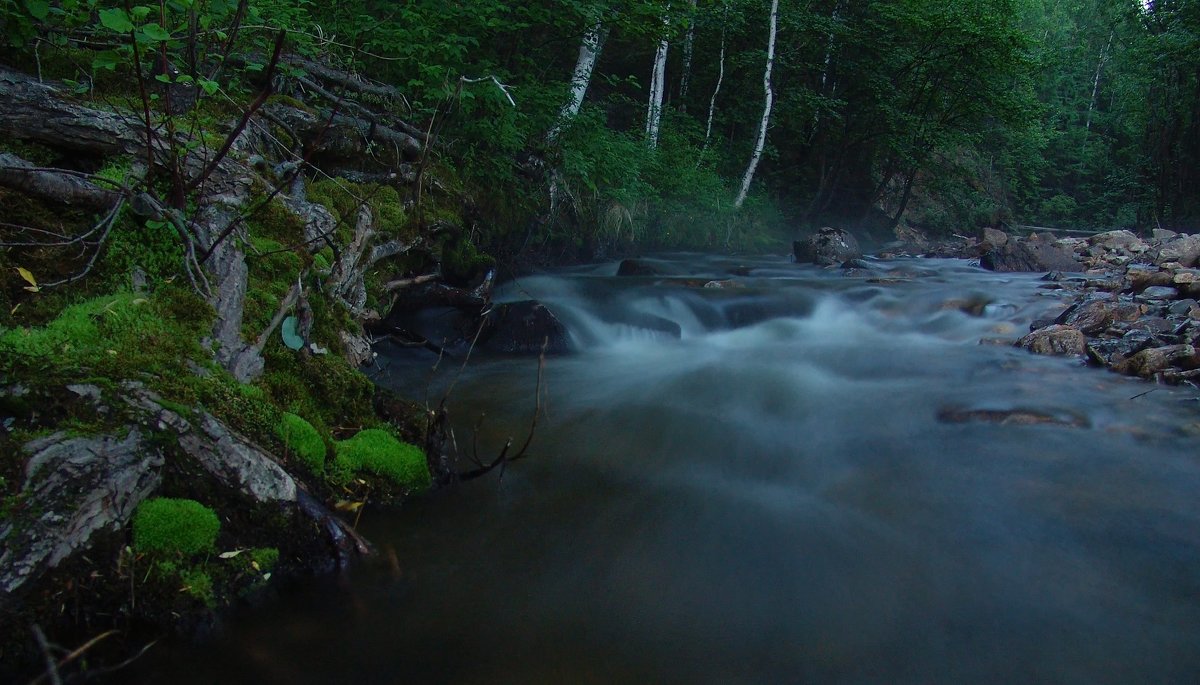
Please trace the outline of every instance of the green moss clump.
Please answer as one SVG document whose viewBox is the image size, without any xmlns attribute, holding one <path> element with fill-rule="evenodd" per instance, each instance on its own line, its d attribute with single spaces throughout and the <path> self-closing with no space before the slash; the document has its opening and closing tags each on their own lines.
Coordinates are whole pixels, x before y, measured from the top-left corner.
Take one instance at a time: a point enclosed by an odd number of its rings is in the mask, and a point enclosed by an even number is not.
<svg viewBox="0 0 1200 685">
<path fill-rule="evenodd" d="M 494 258 L 480 251 L 470 240 L 462 239 L 452 241 L 444 246 L 442 252 L 442 274 L 449 282 L 459 285 L 465 285 L 479 277 L 495 264 Z"/>
<path fill-rule="evenodd" d="M 213 550 L 220 527 L 220 521 L 213 510 L 191 499 L 153 498 L 145 501 L 138 507 L 133 520 L 133 547 L 140 552 L 159 553 L 170 555 L 192 555 Z"/>
<path fill-rule="evenodd" d="M 425 454 L 419 447 L 402 442 L 389 432 L 382 429 L 366 429 L 343 441 L 337 443 L 337 460 L 342 467 L 350 471 L 366 471 L 385 478 L 410 490 L 425 490 L 431 485 L 431 479 Z"/>
<path fill-rule="evenodd" d="M 212 577 L 203 569 L 196 567 L 181 570 L 179 577 L 181 584 L 180 590 L 186 593 L 210 608 L 215 607 L 216 603 Z"/>
<path fill-rule="evenodd" d="M 280 553 L 278 549 L 273 547 L 251 549 L 248 555 L 250 566 L 254 569 L 264 573 L 271 571 L 276 565 L 279 559 Z"/>
<path fill-rule="evenodd" d="M 319 432 L 306 420 L 300 416 L 292 413 L 283 413 L 276 430 L 279 437 L 290 452 L 301 460 L 313 473 L 321 473 L 324 468 L 326 453 L 326 446 Z"/>
</svg>

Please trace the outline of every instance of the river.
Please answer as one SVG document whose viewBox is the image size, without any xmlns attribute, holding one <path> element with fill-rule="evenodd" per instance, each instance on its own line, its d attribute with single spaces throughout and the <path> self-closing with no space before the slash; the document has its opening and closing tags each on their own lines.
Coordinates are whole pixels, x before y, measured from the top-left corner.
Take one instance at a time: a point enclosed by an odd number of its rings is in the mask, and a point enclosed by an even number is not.
<svg viewBox="0 0 1200 685">
<path fill-rule="evenodd" d="M 527 458 L 482 478 L 388 511 L 367 507 L 359 528 L 381 548 L 380 560 L 293 590 L 230 620 L 219 635 L 199 648 L 168 647 L 144 668 L 146 681 L 181 683 L 793 683 L 1193 682 L 1200 670 L 1200 409 L 1195 390 L 1155 386 L 980 339 L 1016 337 L 1060 302 L 1036 275 L 990 273 L 956 260 L 897 260 L 850 272 L 789 264 L 784 258 L 727 258 L 672 254 L 650 262 L 668 276 L 617 278 L 615 262 L 528 277 L 502 287 L 496 300 L 540 299 L 567 324 L 574 352 L 545 360 L 540 416 Z M 449 401 L 459 446 L 492 458 L 508 436 L 525 441 L 538 387 L 538 360 L 477 355 L 459 376 L 459 364 L 422 351 L 381 349 L 377 381 L 435 404 L 454 382 Z M 946 419 L 1015 408 L 1060 420 L 1048 425 Z M 731 274 L 736 287 L 698 287 Z"/>
</svg>

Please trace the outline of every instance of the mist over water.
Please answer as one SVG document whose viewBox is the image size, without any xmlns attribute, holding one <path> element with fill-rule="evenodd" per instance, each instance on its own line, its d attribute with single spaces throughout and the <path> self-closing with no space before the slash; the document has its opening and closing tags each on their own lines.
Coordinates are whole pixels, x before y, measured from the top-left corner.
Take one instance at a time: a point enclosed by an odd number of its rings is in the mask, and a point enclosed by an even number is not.
<svg viewBox="0 0 1200 685">
<path fill-rule="evenodd" d="M 1194 391 L 1150 385 L 979 339 L 1018 336 L 1058 303 L 1035 276 L 988 273 L 955 260 L 916 260 L 875 264 L 876 270 L 846 273 L 767 259 L 732 260 L 680 254 L 655 262 L 669 277 L 616 278 L 615 263 L 526 278 L 504 287 L 497 300 L 540 299 L 567 324 L 575 352 L 545 361 L 543 409 L 528 458 L 495 475 L 387 512 L 368 508 L 360 526 L 388 561 L 356 568 L 345 579 L 299 590 L 233 621 L 215 643 L 147 667 L 152 675 L 178 682 L 388 682 L 523 683 L 628 682 L 1188 682 L 1200 672 L 1200 407 Z M 523 442 L 534 406 L 538 360 L 479 356 L 457 381 L 450 401 L 458 443 L 492 458 L 509 436 Z M 382 349 L 377 380 L 413 397 L 440 398 L 459 367 L 408 351 Z M 1035 410 L 1076 425 L 1005 425 L 938 421 L 944 409 Z M 735 266 L 737 287 L 701 288 L 707 280 L 728 280 Z"/>
</svg>

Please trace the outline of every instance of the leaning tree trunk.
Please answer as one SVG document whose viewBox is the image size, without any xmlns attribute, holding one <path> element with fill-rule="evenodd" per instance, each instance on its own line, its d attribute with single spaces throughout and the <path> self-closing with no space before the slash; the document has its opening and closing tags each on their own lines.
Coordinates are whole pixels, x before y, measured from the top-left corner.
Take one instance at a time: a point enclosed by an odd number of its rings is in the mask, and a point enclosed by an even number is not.
<svg viewBox="0 0 1200 685">
<path fill-rule="evenodd" d="M 561 109 L 556 123 L 547 136 L 548 142 L 554 142 L 560 134 L 563 126 L 578 114 L 590 83 L 591 77 L 600 54 L 606 30 L 601 21 L 597 21 L 583 36 L 571 82 L 571 89 L 567 101 Z"/>
<path fill-rule="evenodd" d="M 660 41 L 657 49 L 653 66 L 646 124 L 646 133 L 648 145 L 652 149 L 656 149 L 659 137 L 661 118 L 665 89 L 665 79 L 666 63 L 669 43 L 665 35 Z M 664 17 L 664 25 L 669 19 Z"/>
<path fill-rule="evenodd" d="M 740 209 L 748 195 L 749 189 L 764 148 L 773 102 L 773 91 L 771 77 L 774 59 L 778 12 L 778 0 L 772 0 L 769 25 L 769 37 L 766 66 L 763 79 L 765 94 L 764 110 L 760 122 L 759 131 L 754 150 L 742 181 L 741 187 L 735 201 L 735 207 Z"/>
</svg>

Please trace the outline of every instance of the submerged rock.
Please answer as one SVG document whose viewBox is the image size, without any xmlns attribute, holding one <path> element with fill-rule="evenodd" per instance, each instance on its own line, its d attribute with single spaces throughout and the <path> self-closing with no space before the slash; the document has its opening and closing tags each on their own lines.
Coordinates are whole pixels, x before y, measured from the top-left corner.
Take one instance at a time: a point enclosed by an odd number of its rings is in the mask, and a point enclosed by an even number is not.
<svg viewBox="0 0 1200 685">
<path fill-rule="evenodd" d="M 838 265 L 861 257 L 862 253 L 856 238 L 846 230 L 829 227 L 824 227 L 806 239 L 793 242 L 793 251 L 797 263 L 812 263 L 828 266 Z"/>
<path fill-rule="evenodd" d="M 957 424 L 978 422 L 1005 425 L 1051 425 L 1081 428 L 1089 427 L 1091 423 L 1084 417 L 1065 412 L 1051 413 L 1039 410 L 1017 408 L 1013 409 L 968 409 L 956 407 L 946 407 L 938 411 L 937 418 L 940 422 Z"/>
</svg>

